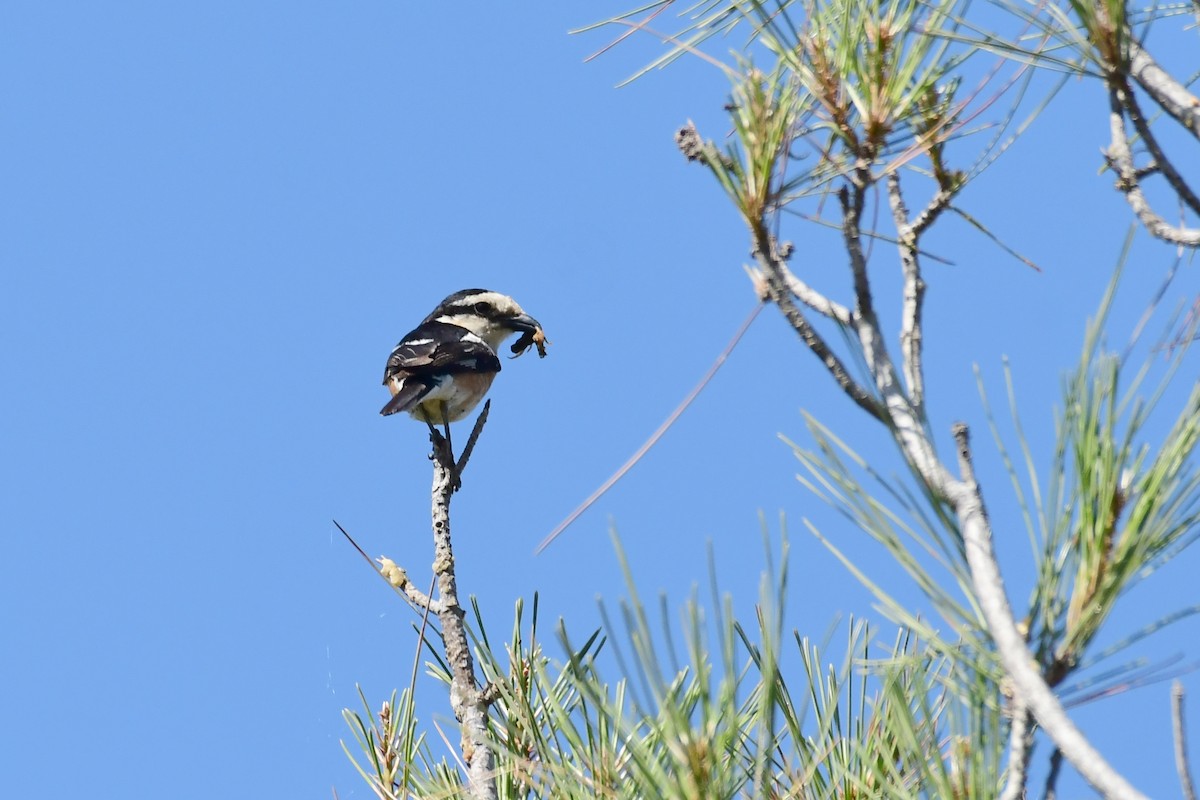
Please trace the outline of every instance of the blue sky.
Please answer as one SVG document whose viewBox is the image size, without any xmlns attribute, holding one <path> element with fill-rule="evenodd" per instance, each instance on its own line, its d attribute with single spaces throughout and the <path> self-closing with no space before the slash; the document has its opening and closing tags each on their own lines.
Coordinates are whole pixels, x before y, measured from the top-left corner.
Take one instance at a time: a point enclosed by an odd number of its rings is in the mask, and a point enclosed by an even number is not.
<svg viewBox="0 0 1200 800">
<path fill-rule="evenodd" d="M 586 64 L 607 36 L 566 34 L 623 6 L 536 3 L 519 15 L 496 6 L 451 10 L 434 4 L 271 2 L 73 4 L 23 1 L 7 5 L 0 30 L 3 258 L 0 325 L 7 369 L 0 471 L 8 536 L 0 563 L 9 738 L 3 772 L 12 797 L 195 797 L 370 796 L 341 753 L 342 707 L 357 705 L 356 682 L 376 701 L 407 681 L 414 645 L 409 613 L 335 533 L 335 517 L 373 554 L 388 554 L 425 582 L 430 558 L 427 433 L 407 418 L 380 418 L 382 366 L 393 344 L 451 290 L 480 285 L 510 293 L 547 327 L 551 356 L 507 362 L 494 388 L 491 420 L 454 505 L 460 591 L 477 595 L 495 630 L 507 632 L 515 600 L 539 592 L 543 616 L 582 634 L 599 624 L 595 601 L 625 592 L 607 530 L 618 528 L 645 597 L 663 590 L 676 606 L 706 577 L 706 542 L 712 542 L 721 579 L 743 613 L 751 611 L 763 563 L 761 514 L 776 540 L 784 513 L 794 548 L 788 626 L 819 638 L 839 613 L 870 613 L 871 599 L 800 524 L 807 517 L 885 580 L 895 567 L 795 482 L 798 465 L 778 434 L 806 442 L 800 410 L 811 412 L 889 470 L 893 448 L 843 396 L 769 308 L 704 395 L 643 463 L 539 558 L 534 545 L 642 442 L 706 370 L 755 302 L 743 271 L 748 238 L 712 179 L 677 153 L 671 134 L 690 117 L 707 136 L 721 136 L 727 85 L 720 73 L 693 59 L 619 90 L 612 87 L 659 50 L 642 39 Z M 1010 357 L 1033 447 L 1048 455 L 1063 371 L 1072 366 L 1127 231 L 1129 212 L 1098 167 L 1107 124 L 1097 86 L 1074 81 L 1023 141 L 964 194 L 961 205 L 1043 268 L 1033 272 L 960 222 L 937 227 L 927 246 L 955 263 L 927 265 L 930 405 L 943 446 L 954 419 L 976 424 L 980 466 L 994 517 L 1014 523 L 997 541 L 1019 599 L 1029 552 L 985 429 L 972 364 L 1002 399 L 1001 357 Z M 1078 709 L 1078 721 L 1140 788 L 1157 797 L 1177 791 L 1170 761 L 1167 684 Z M 1189 553 L 1131 596 L 1112 626 L 1112 639 L 1196 599 Z M 1122 345 L 1174 256 L 1139 234 L 1110 329 Z M 831 290 L 846 284 L 835 237 L 813 226 L 793 225 L 797 270 Z M 1138 652 L 1196 660 L 1197 622 L 1184 621 Z M 1196 294 L 1195 270 L 1186 267 L 1164 303 L 1171 308 Z M 449 717 L 444 698 L 432 693 L 428 714 Z M 885 292 L 893 262 L 883 254 L 877 268 Z"/>
</svg>

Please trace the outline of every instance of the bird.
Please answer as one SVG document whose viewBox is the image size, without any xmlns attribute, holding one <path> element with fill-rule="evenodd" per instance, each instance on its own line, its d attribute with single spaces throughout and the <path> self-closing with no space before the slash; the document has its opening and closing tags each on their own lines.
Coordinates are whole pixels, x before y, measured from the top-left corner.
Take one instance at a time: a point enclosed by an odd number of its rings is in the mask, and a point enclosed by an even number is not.
<svg viewBox="0 0 1200 800">
<path fill-rule="evenodd" d="M 406 412 L 415 419 L 426 422 L 432 435 L 437 434 L 434 425 L 443 425 L 447 444 L 450 440 L 449 425 L 467 416 L 485 396 L 502 367 L 497 351 L 507 337 L 514 333 L 523 334 L 511 349 L 518 355 L 534 343 L 538 344 L 539 354 L 544 355 L 544 336 L 540 323 L 528 314 L 510 296 L 484 289 L 465 289 L 449 295 L 415 328 L 403 337 L 391 352 L 385 367 L 383 382 L 393 396 L 379 412 L 385 416 Z"/>
</svg>

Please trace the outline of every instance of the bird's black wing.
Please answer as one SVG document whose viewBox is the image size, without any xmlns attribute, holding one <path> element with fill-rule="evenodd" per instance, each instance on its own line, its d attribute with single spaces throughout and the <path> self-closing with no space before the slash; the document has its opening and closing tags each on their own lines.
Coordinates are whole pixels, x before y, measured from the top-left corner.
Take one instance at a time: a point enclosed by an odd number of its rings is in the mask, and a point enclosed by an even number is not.
<svg viewBox="0 0 1200 800">
<path fill-rule="evenodd" d="M 394 396 L 381 410 L 381 414 L 388 415 L 413 408 L 447 376 L 464 373 L 495 373 L 501 371 L 501 363 L 494 351 L 481 339 L 462 327 L 434 321 L 424 323 L 408 334 L 396 345 L 386 364 L 383 383 L 393 390 Z"/>
<path fill-rule="evenodd" d="M 383 381 L 385 385 L 395 377 L 437 376 L 465 372 L 497 372 L 501 370 L 501 362 L 495 353 L 484 341 L 460 326 L 434 321 L 424 323 L 405 336 L 392 351 L 386 365 Z"/>
</svg>

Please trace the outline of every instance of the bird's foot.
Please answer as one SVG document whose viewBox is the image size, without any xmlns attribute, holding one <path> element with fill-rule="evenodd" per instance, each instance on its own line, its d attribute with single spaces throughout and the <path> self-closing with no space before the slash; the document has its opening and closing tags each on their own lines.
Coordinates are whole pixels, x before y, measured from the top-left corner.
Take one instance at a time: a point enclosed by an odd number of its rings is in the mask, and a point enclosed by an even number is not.
<svg viewBox="0 0 1200 800">
<path fill-rule="evenodd" d="M 439 432 L 431 428 L 430 438 L 433 449 L 429 456 L 431 460 L 435 460 L 445 469 L 449 476 L 449 481 L 452 492 L 456 492 L 462 487 L 461 470 L 454 457 L 450 441 Z"/>
</svg>

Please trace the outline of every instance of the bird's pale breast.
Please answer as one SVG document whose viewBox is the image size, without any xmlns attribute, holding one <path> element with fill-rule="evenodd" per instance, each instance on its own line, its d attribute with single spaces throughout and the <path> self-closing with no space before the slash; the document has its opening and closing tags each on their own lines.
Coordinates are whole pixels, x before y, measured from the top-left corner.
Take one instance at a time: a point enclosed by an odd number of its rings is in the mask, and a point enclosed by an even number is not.
<svg viewBox="0 0 1200 800">
<path fill-rule="evenodd" d="M 482 373 L 460 373 L 455 375 L 453 380 L 444 379 L 422 399 L 422 402 L 410 411 L 410 415 L 416 419 L 433 423 L 456 422 L 469 414 L 487 392 L 491 385 L 496 373 L 492 372 Z M 441 412 L 443 402 L 450 418 L 444 421 Z"/>
</svg>

